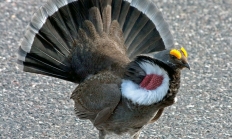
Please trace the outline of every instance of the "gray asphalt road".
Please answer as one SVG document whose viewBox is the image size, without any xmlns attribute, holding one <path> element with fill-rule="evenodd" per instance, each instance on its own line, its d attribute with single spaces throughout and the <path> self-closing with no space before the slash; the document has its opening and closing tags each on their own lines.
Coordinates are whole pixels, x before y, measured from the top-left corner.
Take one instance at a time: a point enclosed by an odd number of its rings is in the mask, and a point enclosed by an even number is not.
<svg viewBox="0 0 232 139">
<path fill-rule="evenodd" d="M 169 24 L 177 46 L 185 46 L 189 53 L 189 61 L 191 65 L 191 71 L 184 70 L 182 76 L 182 83 L 180 91 L 178 95 L 178 102 L 174 105 L 166 109 L 165 113 L 156 123 L 145 127 L 140 138 L 149 138 L 172 139 L 178 138 L 189 139 L 205 138 L 212 139 L 224 139 L 232 138 L 232 52 L 232 0 L 162 0 L 154 0 L 162 11 L 166 20 Z M 96 138 L 97 134 L 97 130 L 87 121 L 83 121 L 76 118 L 73 111 L 73 102 L 69 98 L 76 85 L 59 79 L 26 73 L 17 70 L 16 62 L 16 52 L 24 33 L 26 27 L 32 15 L 40 6 L 44 4 L 45 0 L 0 0 L 0 138 L 83 138 Z M 127 138 L 127 135 L 122 138 Z"/>
</svg>

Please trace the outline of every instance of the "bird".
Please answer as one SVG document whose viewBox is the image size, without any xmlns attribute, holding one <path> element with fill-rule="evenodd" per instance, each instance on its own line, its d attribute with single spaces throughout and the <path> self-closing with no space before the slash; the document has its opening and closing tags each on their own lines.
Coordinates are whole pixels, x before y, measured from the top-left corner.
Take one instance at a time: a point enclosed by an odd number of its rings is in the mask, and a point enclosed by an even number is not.
<svg viewBox="0 0 232 139">
<path fill-rule="evenodd" d="M 18 58 L 17 62 L 19 67 L 22 71 L 50 76 L 78 84 L 72 93 L 70 98 L 74 101 L 74 109 L 75 115 L 80 119 L 90 120 L 99 132 L 99 139 L 103 139 L 109 134 L 116 134 L 121 135 L 125 133 L 129 134 L 134 139 L 138 139 L 144 126 L 155 122 L 160 118 L 165 108 L 172 105 L 177 101 L 176 96 L 180 87 L 181 71 L 185 68 L 190 69 L 188 61 L 188 52 L 184 47 L 176 48 L 170 29 L 162 14 L 155 4 L 152 0 L 48 0 L 33 16 L 27 28 L 24 36 L 18 50 Z"/>
</svg>

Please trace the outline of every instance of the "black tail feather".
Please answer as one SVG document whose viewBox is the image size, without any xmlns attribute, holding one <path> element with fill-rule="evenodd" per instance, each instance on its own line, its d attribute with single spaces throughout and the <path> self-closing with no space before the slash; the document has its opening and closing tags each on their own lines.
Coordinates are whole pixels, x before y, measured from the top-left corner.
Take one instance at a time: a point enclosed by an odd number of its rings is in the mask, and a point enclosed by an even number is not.
<svg viewBox="0 0 232 139">
<path fill-rule="evenodd" d="M 113 0 L 112 3 L 112 20 L 117 20 L 118 22 L 120 14 L 120 13 L 122 6 L 121 6 L 122 4 L 122 0 Z"/>
<path fill-rule="evenodd" d="M 121 6 L 121 9 L 118 21 L 121 27 L 122 29 L 126 20 L 126 18 L 130 8 L 130 3 L 126 2 L 123 2 Z M 125 31 L 125 29 L 122 30 Z"/>
</svg>

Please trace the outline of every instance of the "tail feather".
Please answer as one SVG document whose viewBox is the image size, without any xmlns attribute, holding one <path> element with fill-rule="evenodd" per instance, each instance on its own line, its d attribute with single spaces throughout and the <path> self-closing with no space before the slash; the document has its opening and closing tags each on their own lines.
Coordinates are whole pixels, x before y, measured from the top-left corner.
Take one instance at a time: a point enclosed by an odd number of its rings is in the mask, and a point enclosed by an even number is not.
<svg viewBox="0 0 232 139">
<path fill-rule="evenodd" d="M 162 14 L 158 9 L 155 4 L 154 5 L 152 1 L 152 4 L 148 5 L 147 10 L 144 10 L 144 11 L 147 16 L 153 23 L 156 27 L 157 30 L 160 35 L 161 38 L 164 43 L 164 48 L 169 48 L 174 47 L 174 45 L 173 38 L 168 26 L 167 21 L 166 23 L 162 15 Z"/>
<path fill-rule="evenodd" d="M 141 25 L 133 21 L 137 21 L 141 13 L 141 12 L 134 8 L 132 8 L 128 14 L 127 16 L 128 18 L 125 23 L 123 29 L 124 27 L 125 32 L 124 30 L 124 37 L 127 38 L 125 41 L 126 46 L 130 46 L 130 43 L 127 42 L 130 42 L 135 38 L 131 36 L 131 35 L 135 36 L 137 35 L 134 30 L 136 30 L 136 33 L 137 31 L 138 33 L 137 29 L 138 30 L 142 29 L 138 27 L 134 28 L 132 28 L 136 25 Z M 147 22 L 142 21 L 142 24 L 144 24 Z M 134 31 L 132 35 L 131 32 L 131 31 Z M 127 36 L 129 36 L 130 34 L 130 37 Z"/>
<path fill-rule="evenodd" d="M 94 7 L 89 10 L 90 16 L 89 18 L 90 20 L 93 24 L 94 26 L 95 24 L 95 27 L 98 33 L 101 34 L 103 33 L 103 25 L 100 12 L 98 8 L 96 7 Z"/>
<path fill-rule="evenodd" d="M 59 1 L 63 3 L 57 3 L 57 6 L 60 7 L 61 7 L 63 8 L 60 8 L 59 12 L 60 12 L 61 17 L 63 17 L 62 20 L 63 18 L 64 22 L 69 30 L 69 31 L 71 35 L 74 39 L 77 37 L 78 33 L 78 31 L 77 33 L 79 27 L 77 23 L 76 25 L 74 19 L 75 19 L 72 14 L 72 11 L 70 10 L 70 6 L 64 6 L 64 7 L 61 6 L 68 3 L 64 1 L 61 1 L 61 0 Z"/>
<path fill-rule="evenodd" d="M 131 35 L 129 35 L 133 37 L 132 41 L 131 39 L 127 39 L 129 40 L 125 42 L 130 44 L 127 45 L 131 46 L 128 48 L 129 55 L 132 56 L 137 56 L 132 53 L 143 53 L 145 52 L 140 49 L 146 49 L 150 46 L 153 41 L 158 41 L 156 40 L 160 39 L 159 33 L 155 30 L 154 31 L 155 27 L 151 22 L 147 22 L 143 27 L 142 25 L 139 27 L 137 29 L 135 25 L 135 27 L 131 33 Z M 138 26 L 140 25 L 138 24 L 137 24 Z M 158 51 L 160 50 L 155 50 Z"/>
<path fill-rule="evenodd" d="M 152 1 L 153 0 L 48 0 L 48 2 L 34 15 L 22 41 L 20 48 L 19 47 L 18 62 L 24 71 L 42 74 L 59 78 L 74 82 L 78 82 L 82 81 L 90 74 L 94 74 L 103 68 L 95 68 L 93 65 L 94 53 L 97 49 L 92 41 L 98 38 L 111 39 L 116 43 L 121 45 L 117 48 L 122 54 L 126 54 L 131 59 L 142 53 L 149 53 L 162 50 L 168 48 L 173 47 L 173 40 L 167 24 L 158 9 Z M 90 70 L 93 66 L 96 70 Z"/>
<path fill-rule="evenodd" d="M 127 53 L 130 58 L 134 58 L 137 55 L 143 53 L 150 53 L 156 51 L 165 50 L 163 49 L 173 47 L 173 39 L 169 30 L 167 24 L 164 20 L 161 13 L 151 0 L 146 0 L 142 1 L 140 0 L 132 0 L 131 2 L 131 6 L 128 12 L 126 19 L 127 19 L 123 26 L 124 37 L 125 39 L 125 43 L 128 48 Z M 157 41 L 160 42 L 160 40 L 165 43 L 157 43 Z M 136 12 L 137 10 L 141 12 Z M 130 26 L 127 25 L 132 25 Z"/>
<path fill-rule="evenodd" d="M 68 4 L 67 6 L 68 6 L 71 13 L 72 17 L 73 20 L 75 25 L 76 25 L 77 31 L 78 29 L 78 28 L 82 26 L 82 22 L 87 19 L 86 14 L 89 14 L 82 9 L 83 10 L 78 10 L 82 8 L 81 6 L 82 5 L 76 2 L 72 2 Z"/>
<path fill-rule="evenodd" d="M 136 51 L 138 56 L 142 50 L 143 54 L 147 54 L 149 53 L 163 50 L 163 47 L 162 46 L 164 45 L 162 40 L 158 38 L 150 38 L 144 45 L 148 46 L 146 48 L 142 47 L 138 50 L 133 52 L 136 54 Z"/>
<path fill-rule="evenodd" d="M 61 12 L 56 12 L 56 14 L 54 14 L 50 17 L 48 19 L 55 28 L 56 29 L 55 31 L 59 33 L 66 42 L 67 43 L 73 42 L 74 40 L 74 36 L 72 36 L 70 32 L 71 28 L 70 30 L 65 23 L 61 14 L 59 13 Z M 69 45 L 67 45 L 69 48 L 70 50 L 71 46 Z"/>
<path fill-rule="evenodd" d="M 46 59 L 37 58 L 34 56 L 30 56 L 28 55 L 27 59 L 24 63 L 25 66 L 31 66 L 35 68 L 43 70 L 41 69 L 44 69 L 46 71 L 50 71 L 52 73 L 58 73 L 65 72 L 65 71 L 61 69 L 63 68 L 57 67 L 57 66 L 46 61 Z"/>
<path fill-rule="evenodd" d="M 120 12 L 122 7 L 121 8 L 122 2 L 122 0 L 115 0 L 113 1 L 112 2 L 112 20 L 114 20 L 118 21 L 119 19 Z"/>
<path fill-rule="evenodd" d="M 52 48 L 55 48 L 66 57 L 67 56 L 70 54 L 69 45 L 69 40 L 68 40 L 63 36 L 66 36 L 62 34 L 62 32 L 56 31 L 60 29 L 56 27 L 55 28 L 55 24 L 50 22 L 49 18 L 47 21 L 41 29 L 40 28 L 39 35 L 40 33 L 42 37 L 43 36 L 44 39 L 52 45 Z"/>
<path fill-rule="evenodd" d="M 148 39 L 150 36 L 147 35 L 156 27 L 150 22 L 145 22 L 148 21 L 148 18 L 142 15 L 143 16 L 137 19 L 139 20 L 135 20 L 132 22 L 136 22 L 133 27 L 131 31 L 130 31 L 128 36 L 125 36 L 126 40 L 125 43 L 127 47 L 128 45 L 128 51 L 127 51 L 129 55 L 130 56 L 134 49 L 136 49 L 140 43 L 138 42 L 142 42 L 144 39 Z M 142 47 L 147 47 L 143 45 Z M 152 35 L 151 37 L 153 37 Z M 134 42 L 136 43 L 133 43 Z"/>
<path fill-rule="evenodd" d="M 62 73 L 64 72 L 52 72 L 52 70 L 48 69 L 49 70 L 42 68 L 38 67 L 38 65 L 39 63 L 36 61 L 32 62 L 31 60 L 31 63 L 35 63 L 37 66 L 33 65 L 34 64 L 25 63 L 19 60 L 17 62 L 19 66 L 19 68 L 25 71 L 29 71 L 33 73 L 41 74 L 54 77 L 62 79 L 69 81 L 70 81 L 70 78 L 68 77 L 64 74 Z M 44 65 L 41 66 L 44 67 Z"/>
<path fill-rule="evenodd" d="M 126 2 L 123 2 L 121 6 L 121 9 L 118 21 L 121 27 L 122 29 L 126 20 L 126 18 L 130 8 L 130 3 Z M 124 28 L 123 31 L 125 31 Z"/>
<path fill-rule="evenodd" d="M 27 54 L 27 56 L 25 60 L 19 58 L 18 61 L 18 63 L 20 66 L 24 71 L 28 71 L 32 72 L 37 71 L 34 73 L 38 73 L 39 72 L 40 74 L 43 73 L 46 75 L 56 75 L 56 77 L 61 77 L 63 75 L 64 77 L 62 78 L 66 77 L 64 73 L 66 72 L 65 70 L 66 68 L 63 68 L 62 70 L 62 66 L 59 65 L 54 65 L 54 63 L 48 62 L 45 58 L 41 58 L 38 56 L 36 57 L 35 55 L 31 54 Z M 20 56 L 24 56 L 24 52 L 21 50 L 19 50 L 19 54 Z M 64 64 L 63 66 L 64 67 Z"/>
<path fill-rule="evenodd" d="M 28 52 L 29 54 L 31 47 L 31 46 L 33 42 L 35 35 L 36 35 L 34 30 L 32 27 L 31 30 L 29 26 L 28 25 L 27 30 L 23 39 L 21 43 L 21 47 L 20 48 L 26 52 Z"/>
<path fill-rule="evenodd" d="M 66 59 L 59 54 L 59 51 L 55 50 L 50 44 L 39 35 L 36 36 L 33 45 L 34 47 L 31 48 L 30 53 L 25 54 L 25 52 L 21 49 L 19 49 L 21 58 L 18 59 L 25 62 L 23 63 L 29 63 L 32 61 L 27 61 L 27 59 L 32 59 L 36 60 L 37 58 L 37 61 L 42 61 L 42 65 L 43 64 L 48 65 L 50 65 L 54 67 L 58 67 L 56 68 L 67 70 L 68 67 L 70 67 L 70 63 L 67 62 Z M 26 59 L 22 56 L 26 55 Z"/>
<path fill-rule="evenodd" d="M 100 3 L 100 7 L 102 13 L 103 9 L 109 5 L 111 6 L 112 4 L 112 0 L 94 0 L 99 2 L 97 3 Z"/>
<path fill-rule="evenodd" d="M 103 22 L 103 27 L 104 33 L 105 31 L 108 35 L 111 23 L 111 6 L 107 5 L 103 10 L 102 16 Z"/>
<path fill-rule="evenodd" d="M 84 22 L 83 26 L 86 31 L 87 34 L 88 32 L 88 35 L 91 39 L 96 40 L 94 39 L 98 38 L 99 35 L 98 34 L 96 30 L 94 25 L 92 24 L 93 23 L 88 20 L 84 21 Z"/>
</svg>

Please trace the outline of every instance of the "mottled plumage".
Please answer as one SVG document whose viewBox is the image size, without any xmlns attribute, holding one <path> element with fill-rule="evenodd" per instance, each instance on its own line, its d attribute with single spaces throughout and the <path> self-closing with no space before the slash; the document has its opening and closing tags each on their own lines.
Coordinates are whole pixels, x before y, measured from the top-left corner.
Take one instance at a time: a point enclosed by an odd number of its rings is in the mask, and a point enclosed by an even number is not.
<svg viewBox="0 0 232 139">
<path fill-rule="evenodd" d="M 184 48 L 172 50 L 173 44 L 172 36 L 164 19 L 152 0 L 49 0 L 33 17 L 31 22 L 28 27 L 19 49 L 19 53 L 18 62 L 23 71 L 46 75 L 70 81 L 79 84 L 73 92 L 71 96 L 75 103 L 75 114 L 81 119 L 89 119 L 99 131 L 99 138 L 104 139 L 106 134 L 113 133 L 119 134 L 128 133 L 134 138 L 138 138 L 142 127 L 149 123 L 153 123 L 162 115 L 164 108 L 173 104 L 180 85 L 180 71 L 185 67 L 189 68 L 187 61 L 187 52 Z"/>
</svg>

